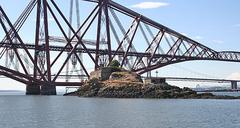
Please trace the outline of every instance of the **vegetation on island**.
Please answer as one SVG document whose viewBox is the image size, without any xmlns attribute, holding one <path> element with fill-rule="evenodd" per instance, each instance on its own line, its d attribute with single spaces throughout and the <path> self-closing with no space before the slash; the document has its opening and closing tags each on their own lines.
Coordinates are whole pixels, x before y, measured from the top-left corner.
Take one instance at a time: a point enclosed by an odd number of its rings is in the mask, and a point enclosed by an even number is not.
<svg viewBox="0 0 240 128">
<path fill-rule="evenodd" d="M 115 68 L 119 68 L 120 64 L 117 60 L 113 60 L 109 65 L 109 67 Z"/>
</svg>

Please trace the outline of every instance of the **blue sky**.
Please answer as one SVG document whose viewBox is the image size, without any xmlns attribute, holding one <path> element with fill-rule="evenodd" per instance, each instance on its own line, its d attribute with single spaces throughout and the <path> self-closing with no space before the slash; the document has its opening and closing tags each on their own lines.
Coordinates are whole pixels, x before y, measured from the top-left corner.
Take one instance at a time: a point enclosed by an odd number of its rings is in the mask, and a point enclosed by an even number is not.
<svg viewBox="0 0 240 128">
<path fill-rule="evenodd" d="M 240 7 L 239 9 L 240 1 L 238 0 L 150 0 L 152 1 L 144 0 L 115 0 L 115 1 L 144 15 L 158 22 L 195 40 L 217 51 L 240 51 L 240 16 L 239 18 Z M 158 70 L 158 75 L 165 76 L 193 77 L 206 77 L 225 78 L 229 78 L 240 79 L 240 63 L 219 62 L 213 61 L 194 61 L 192 62 L 186 62 L 174 65 L 167 66 Z M 28 2 L 28 0 L 25 0 L 20 2 L 16 2 L 16 0 L 1 0 L 0 3 L 7 13 L 12 21 L 15 21 L 16 18 L 23 9 Z M 6 82 L 6 85 L 0 86 L 0 89 L 11 89 L 15 88 L 20 89 L 26 88 L 18 83 L 16 85 L 12 80 L 10 85 L 9 83 L 10 82 Z M 190 84 L 185 85 L 192 86 L 196 85 Z M 8 80 L 3 80 L 5 81 L 10 81 Z M 18 6 L 13 5 L 17 4 Z"/>
<path fill-rule="evenodd" d="M 179 32 L 184 33 L 188 36 L 216 50 L 239 50 L 238 43 L 235 41 L 239 41 L 240 37 L 239 36 L 240 27 L 239 23 L 240 21 L 240 17 L 238 16 L 239 8 L 240 1 L 236 0 L 220 0 L 222 1 L 216 0 L 197 0 L 199 1 L 191 0 L 170 0 L 162 2 L 167 3 L 167 5 L 158 8 L 152 9 L 146 9 L 136 8 L 135 10 L 144 14 L 158 22 L 171 28 Z M 130 4 L 136 4 L 141 1 L 134 2 Z M 159 2 L 158 0 L 154 2 Z"/>
</svg>

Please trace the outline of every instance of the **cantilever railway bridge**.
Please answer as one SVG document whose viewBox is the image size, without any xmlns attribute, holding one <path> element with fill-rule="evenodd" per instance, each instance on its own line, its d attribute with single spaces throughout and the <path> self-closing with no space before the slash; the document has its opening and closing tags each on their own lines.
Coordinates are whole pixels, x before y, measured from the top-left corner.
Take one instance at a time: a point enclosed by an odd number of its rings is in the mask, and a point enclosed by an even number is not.
<svg viewBox="0 0 240 128">
<path fill-rule="evenodd" d="M 193 40 L 169 28 L 115 2 L 111 0 L 31 0 L 15 22 L 10 21 L 6 11 L 4 11 L 4 7 L 0 6 L 0 31 L 4 38 L 0 40 L 0 74 L 23 83 L 27 85 L 27 94 L 41 94 L 45 95 L 56 94 L 56 86 L 72 86 L 81 85 L 83 77 L 89 77 L 90 67 L 94 70 L 107 66 L 111 61 L 116 60 L 120 61 L 120 66 L 140 74 L 147 73 L 151 71 L 168 65 L 186 61 L 201 60 L 212 60 L 221 61 L 240 62 L 240 53 L 231 51 L 216 51 Z M 70 2 L 70 7 L 68 15 L 61 5 L 65 2 Z M 35 18 L 34 23 L 28 21 L 33 17 Z M 78 76 L 80 79 L 73 79 L 72 76 Z M 27 28 L 26 26 L 31 26 L 31 29 Z M 84 10 L 83 8 L 89 8 Z"/>
</svg>

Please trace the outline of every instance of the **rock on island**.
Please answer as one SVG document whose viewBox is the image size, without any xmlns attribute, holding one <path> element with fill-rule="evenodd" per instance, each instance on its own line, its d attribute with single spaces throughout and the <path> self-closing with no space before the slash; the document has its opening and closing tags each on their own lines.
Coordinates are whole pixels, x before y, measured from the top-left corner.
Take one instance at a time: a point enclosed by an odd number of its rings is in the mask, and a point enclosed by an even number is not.
<svg viewBox="0 0 240 128">
<path fill-rule="evenodd" d="M 141 76 L 133 72 L 129 71 L 116 67 L 105 67 L 91 73 L 90 74 L 90 79 L 84 83 L 84 85 L 79 88 L 76 92 L 69 93 L 64 95 L 70 96 L 91 97 L 117 98 L 162 98 L 167 99 L 165 98 L 171 99 L 169 98 L 179 99 L 177 98 L 186 99 L 239 99 L 240 97 L 224 96 L 216 96 L 210 93 L 197 94 L 196 92 L 187 87 L 181 88 L 167 84 L 166 82 L 158 83 L 160 84 L 144 83 L 141 77 Z"/>
</svg>

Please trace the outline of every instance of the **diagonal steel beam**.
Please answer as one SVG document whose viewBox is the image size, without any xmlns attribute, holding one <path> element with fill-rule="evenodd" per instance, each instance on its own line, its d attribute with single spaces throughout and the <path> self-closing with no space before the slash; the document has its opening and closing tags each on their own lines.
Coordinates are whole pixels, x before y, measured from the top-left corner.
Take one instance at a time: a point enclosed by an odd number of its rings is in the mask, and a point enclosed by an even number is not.
<svg viewBox="0 0 240 128">
<path fill-rule="evenodd" d="M 33 64 L 34 64 L 34 60 L 30 53 L 23 42 L 21 38 L 18 34 L 18 32 L 17 32 L 12 24 L 8 18 L 6 14 L 0 5 L 0 11 L 3 15 L 11 28 L 13 31 L 16 37 L 20 42 L 20 43 L 22 46 L 24 50 L 27 54 Z M 37 69 L 41 76 L 43 77 L 43 73 L 42 75 L 41 71 L 37 65 Z M 45 81 L 46 81 L 45 77 L 44 80 Z"/>
</svg>

